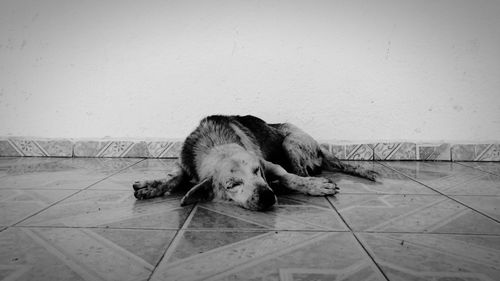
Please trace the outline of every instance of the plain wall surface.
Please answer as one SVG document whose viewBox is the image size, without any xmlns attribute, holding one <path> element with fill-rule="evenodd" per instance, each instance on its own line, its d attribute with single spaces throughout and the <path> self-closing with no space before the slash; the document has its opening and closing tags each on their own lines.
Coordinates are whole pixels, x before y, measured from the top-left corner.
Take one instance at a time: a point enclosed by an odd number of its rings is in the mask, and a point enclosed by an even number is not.
<svg viewBox="0 0 500 281">
<path fill-rule="evenodd" d="M 270 122 L 292 122 L 319 139 L 328 140 L 490 141 L 500 139 L 500 1 L 234 1 L 137 1 L 5 0 L 0 2 L 0 136 L 72 137 L 183 138 L 196 126 L 201 117 L 211 114 L 254 114 Z"/>
</svg>

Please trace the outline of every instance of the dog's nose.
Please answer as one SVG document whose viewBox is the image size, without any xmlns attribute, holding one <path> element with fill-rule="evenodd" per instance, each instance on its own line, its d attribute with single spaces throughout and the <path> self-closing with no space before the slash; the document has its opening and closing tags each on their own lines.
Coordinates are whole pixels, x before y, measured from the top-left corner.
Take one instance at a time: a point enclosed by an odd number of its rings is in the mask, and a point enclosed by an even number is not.
<svg viewBox="0 0 500 281">
<path fill-rule="evenodd" d="M 258 201 L 259 209 L 264 210 L 269 208 L 275 204 L 276 202 L 276 197 L 274 193 L 271 189 L 267 187 L 268 188 L 259 188 L 257 192 L 259 200 Z"/>
</svg>

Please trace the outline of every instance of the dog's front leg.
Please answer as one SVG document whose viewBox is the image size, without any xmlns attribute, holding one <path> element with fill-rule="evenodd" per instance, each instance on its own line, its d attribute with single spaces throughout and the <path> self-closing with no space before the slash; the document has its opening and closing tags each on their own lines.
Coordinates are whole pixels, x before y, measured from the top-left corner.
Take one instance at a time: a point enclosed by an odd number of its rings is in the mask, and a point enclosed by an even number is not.
<svg viewBox="0 0 500 281">
<path fill-rule="evenodd" d="M 284 168 L 279 165 L 270 162 L 265 160 L 261 160 L 261 164 L 263 167 L 267 176 L 278 179 L 281 185 L 292 190 L 298 191 L 302 193 L 314 196 L 333 195 L 338 193 L 339 189 L 336 184 L 332 181 L 328 179 L 319 177 L 304 177 L 298 176 L 294 174 L 288 173 Z"/>
<path fill-rule="evenodd" d="M 162 196 L 166 193 L 174 190 L 186 182 L 186 175 L 181 167 L 176 167 L 176 169 L 169 174 L 170 178 L 150 180 L 141 181 L 137 181 L 133 183 L 134 195 L 138 200 L 148 199 L 156 197 Z"/>
</svg>

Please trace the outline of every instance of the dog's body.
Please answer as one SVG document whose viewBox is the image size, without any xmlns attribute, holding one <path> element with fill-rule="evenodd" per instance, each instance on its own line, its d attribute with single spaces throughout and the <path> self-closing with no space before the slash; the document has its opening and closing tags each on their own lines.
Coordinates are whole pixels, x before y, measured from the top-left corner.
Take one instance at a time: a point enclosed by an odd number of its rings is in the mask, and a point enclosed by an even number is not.
<svg viewBox="0 0 500 281">
<path fill-rule="evenodd" d="M 342 163 L 327 150 L 323 148 L 310 136 L 292 124 L 268 124 L 255 116 L 223 116 L 217 115 L 204 118 L 199 125 L 186 139 L 182 149 L 179 169 L 173 172 L 169 179 L 135 182 L 133 186 L 135 190 L 135 198 L 142 199 L 156 197 L 180 188 L 189 186 L 189 182 L 194 182 L 195 186 L 190 189 L 181 201 L 182 206 L 196 202 L 217 199 L 233 201 L 246 208 L 254 210 L 265 210 L 275 204 L 276 198 L 273 189 L 267 184 L 276 180 L 280 186 L 311 195 L 335 195 L 339 189 L 331 180 L 312 176 L 319 174 L 323 170 L 335 170 L 375 181 L 376 172 Z"/>
</svg>

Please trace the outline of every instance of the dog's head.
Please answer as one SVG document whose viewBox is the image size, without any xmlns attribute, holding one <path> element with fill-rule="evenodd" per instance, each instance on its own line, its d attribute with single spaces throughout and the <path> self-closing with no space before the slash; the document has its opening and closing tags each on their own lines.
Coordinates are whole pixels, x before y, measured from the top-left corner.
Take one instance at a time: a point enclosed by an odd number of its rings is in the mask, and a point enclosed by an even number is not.
<svg viewBox="0 0 500 281">
<path fill-rule="evenodd" d="M 210 171 L 207 175 L 202 175 L 203 180 L 189 191 L 180 202 L 184 205 L 200 201 L 205 201 L 215 199 L 232 201 L 245 208 L 252 210 L 264 210 L 268 209 L 275 204 L 277 200 L 274 193 L 266 181 L 259 157 L 253 153 L 242 149 L 231 150 L 229 154 L 227 149 L 222 153 L 217 153 L 211 156 L 213 158 L 205 164 L 211 166 L 205 170 Z"/>
</svg>

